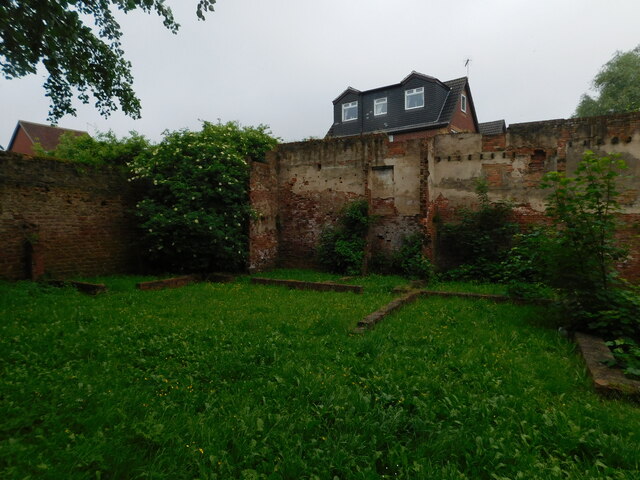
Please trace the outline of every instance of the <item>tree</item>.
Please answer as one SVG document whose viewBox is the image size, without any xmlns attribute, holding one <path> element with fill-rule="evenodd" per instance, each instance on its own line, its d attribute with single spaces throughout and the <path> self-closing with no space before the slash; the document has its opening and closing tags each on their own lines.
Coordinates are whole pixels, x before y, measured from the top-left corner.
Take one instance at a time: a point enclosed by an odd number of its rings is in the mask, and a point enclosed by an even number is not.
<svg viewBox="0 0 640 480">
<path fill-rule="evenodd" d="M 140 118 L 140 102 L 132 88 L 131 63 L 125 60 L 120 40 L 123 34 L 112 10 L 117 9 L 126 13 L 138 8 L 147 13 L 156 12 L 163 20 L 164 26 L 175 34 L 180 26 L 174 19 L 171 9 L 161 0 L 4 0 L 0 5 L 0 71 L 6 79 L 13 79 L 36 73 L 38 65 L 42 62 L 49 75 L 44 84 L 45 94 L 50 100 L 49 120 L 54 123 L 66 114 L 76 115 L 72 102 L 75 91 L 82 103 L 89 103 L 90 94 L 94 96 L 96 109 L 104 116 L 117 109 L 116 99 L 124 113 L 134 118 Z M 199 0 L 197 6 L 198 19 L 204 19 L 205 12 L 212 11 L 216 0 Z M 87 24 L 88 17 L 92 19 L 93 25 Z"/>
<path fill-rule="evenodd" d="M 594 98 L 586 94 L 582 96 L 574 116 L 581 117 L 636 111 L 640 110 L 640 44 L 637 47 L 627 52 L 617 51 L 612 59 L 603 66 L 593 81 L 593 87 L 598 93 L 598 97 Z"/>
<path fill-rule="evenodd" d="M 200 132 L 186 131 L 166 132 L 161 143 L 144 151 L 128 164 L 134 179 L 144 179 L 151 185 L 144 198 L 137 204 L 136 213 L 140 223 L 140 241 L 145 258 L 154 269 L 168 271 L 203 272 L 241 270 L 246 266 L 248 247 L 248 224 L 252 210 L 249 200 L 249 185 L 250 161 L 264 159 L 265 154 L 277 145 L 277 139 L 271 137 L 266 126 L 242 127 L 238 123 L 214 124 L 205 121 Z"/>
</svg>

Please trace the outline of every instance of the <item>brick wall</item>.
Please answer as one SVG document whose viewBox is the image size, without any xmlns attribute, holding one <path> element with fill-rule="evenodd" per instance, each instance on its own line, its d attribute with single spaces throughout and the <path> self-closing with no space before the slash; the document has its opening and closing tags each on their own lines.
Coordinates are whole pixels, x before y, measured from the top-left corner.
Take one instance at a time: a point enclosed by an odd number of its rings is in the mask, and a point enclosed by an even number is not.
<svg viewBox="0 0 640 480">
<path fill-rule="evenodd" d="M 135 190 L 121 174 L 106 168 L 93 168 L 47 158 L 27 157 L 12 153 L 0 152 L 0 278 L 19 279 L 29 277 L 28 252 L 30 239 L 36 254 L 39 269 L 57 278 L 130 272 L 137 265 L 135 253 L 132 247 L 135 241 L 130 210 L 135 204 Z"/>
<path fill-rule="evenodd" d="M 433 219 L 452 220 L 459 208 L 476 204 L 475 186 L 477 179 L 485 179 L 489 185 L 489 195 L 491 200 L 506 200 L 514 204 L 518 222 L 537 223 L 547 221 L 544 214 L 546 193 L 537 187 L 544 173 L 554 170 L 570 172 L 575 169 L 585 150 L 590 149 L 600 153 L 620 153 L 629 165 L 628 177 L 620 182 L 625 214 L 624 219 L 626 226 L 619 235 L 632 249 L 630 256 L 621 266 L 627 278 L 640 280 L 640 113 L 580 119 L 556 120 L 511 125 L 505 134 L 485 136 L 476 133 L 430 136 L 434 131 L 394 136 L 392 143 L 385 134 L 303 142 L 282 145 L 273 153 L 271 167 L 277 187 L 270 212 L 275 212 L 275 226 L 271 231 L 268 257 L 280 265 L 310 266 L 319 235 L 324 227 L 334 223 L 341 207 L 350 199 L 367 198 L 373 212 L 381 217 L 373 228 L 370 239 L 374 249 L 396 249 L 403 235 L 422 229 L 433 237 L 436 233 Z"/>
<path fill-rule="evenodd" d="M 275 153 L 270 151 L 265 162 L 252 162 L 250 180 L 250 202 L 257 215 L 250 221 L 249 271 L 259 271 L 274 267 L 277 263 L 279 246 L 277 226 L 278 210 L 278 189 L 275 162 Z"/>
<path fill-rule="evenodd" d="M 315 267 L 315 250 L 323 228 L 335 224 L 342 208 L 347 202 L 357 199 L 367 199 L 371 210 L 378 218 L 371 235 L 372 250 L 398 248 L 402 236 L 422 228 L 420 222 L 420 201 L 422 168 L 426 163 L 426 154 L 422 140 L 389 143 L 386 134 L 360 137 L 318 140 L 281 145 L 269 155 L 267 164 L 253 165 L 251 182 L 252 202 L 259 218 L 252 223 L 250 255 L 252 268 L 257 269 L 275 264 L 288 267 Z"/>
</svg>

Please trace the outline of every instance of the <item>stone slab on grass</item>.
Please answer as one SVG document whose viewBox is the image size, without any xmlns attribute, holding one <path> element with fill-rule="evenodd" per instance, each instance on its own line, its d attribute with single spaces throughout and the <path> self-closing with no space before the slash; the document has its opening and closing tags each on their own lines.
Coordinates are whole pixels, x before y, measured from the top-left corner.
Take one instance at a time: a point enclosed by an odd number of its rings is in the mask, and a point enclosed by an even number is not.
<svg viewBox="0 0 640 480">
<path fill-rule="evenodd" d="M 329 282 L 313 282 L 293 280 L 274 279 L 259 277 L 252 277 L 251 282 L 255 284 L 285 286 L 292 289 L 305 290 L 324 291 L 351 292 L 361 294 L 363 290 L 363 286 L 353 285 L 347 285 Z"/>
<path fill-rule="evenodd" d="M 141 290 L 159 290 L 164 289 L 179 288 L 190 284 L 198 281 L 197 276 L 190 275 L 186 276 L 183 276 L 151 281 L 137 283 L 136 287 Z"/>
<path fill-rule="evenodd" d="M 45 283 L 53 286 L 60 287 L 71 286 L 75 288 L 79 291 L 91 295 L 96 295 L 107 291 L 106 285 L 102 284 L 98 284 L 86 282 L 73 281 L 61 280 L 50 280 Z"/>
<path fill-rule="evenodd" d="M 630 379 L 624 376 L 622 370 L 615 368 L 608 367 L 604 362 L 611 362 L 615 361 L 614 357 L 610 350 L 603 340 L 594 336 L 578 332 L 575 335 L 575 340 L 581 352 L 593 381 L 595 388 L 598 393 L 630 396 L 637 400 L 640 399 L 640 381 Z"/>
<path fill-rule="evenodd" d="M 421 291 L 412 291 L 394 300 L 380 309 L 364 318 L 363 320 L 359 321 L 357 326 L 353 332 L 356 333 L 362 333 L 372 328 L 381 321 L 388 315 L 405 305 L 414 301 L 423 294 Z"/>
</svg>

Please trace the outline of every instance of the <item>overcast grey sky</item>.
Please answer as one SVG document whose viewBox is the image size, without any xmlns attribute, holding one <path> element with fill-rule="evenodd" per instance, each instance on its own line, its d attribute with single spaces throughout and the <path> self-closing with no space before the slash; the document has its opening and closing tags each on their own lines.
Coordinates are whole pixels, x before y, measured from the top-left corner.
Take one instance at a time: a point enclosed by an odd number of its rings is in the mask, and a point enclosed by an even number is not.
<svg viewBox="0 0 640 480">
<path fill-rule="evenodd" d="M 176 36 L 165 30 L 159 18 L 136 12 L 121 17 L 124 51 L 133 65 L 134 87 L 142 103 L 142 120 L 133 120 L 118 112 L 105 119 L 90 106 L 78 105 L 78 117 L 65 116 L 58 125 L 93 132 L 112 130 L 120 136 L 133 129 L 157 141 L 164 129 L 200 129 L 200 120 L 236 120 L 245 125 L 267 124 L 285 142 L 324 136 L 332 122 L 332 101 L 348 86 L 364 90 L 397 83 L 414 69 L 444 81 L 467 75 L 464 60 L 471 57 L 470 84 L 479 122 L 503 119 L 511 123 L 570 117 L 597 71 L 618 50 L 630 50 L 640 43 L 640 0 L 459 0 L 455 2 L 418 0 L 218 0 L 216 11 L 209 14 L 206 21 L 197 21 L 195 13 L 196 0 L 167 0 L 182 27 Z M 44 72 L 17 80 L 0 79 L 0 145 L 6 147 L 18 119 L 45 123 L 49 105 L 41 87 L 46 78 Z"/>
</svg>

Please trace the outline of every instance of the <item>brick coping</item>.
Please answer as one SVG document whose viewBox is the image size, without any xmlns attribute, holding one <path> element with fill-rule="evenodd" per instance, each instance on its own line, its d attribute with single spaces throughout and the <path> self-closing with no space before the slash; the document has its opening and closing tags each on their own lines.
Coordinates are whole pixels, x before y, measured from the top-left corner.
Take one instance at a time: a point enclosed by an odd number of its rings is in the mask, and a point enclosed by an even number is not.
<svg viewBox="0 0 640 480">
<path fill-rule="evenodd" d="M 208 274 L 195 274 L 150 281 L 137 283 L 136 288 L 143 290 L 156 290 L 178 288 L 194 283 L 205 281 L 207 282 L 226 283 L 234 281 L 236 277 L 232 275 L 215 273 Z"/>
<path fill-rule="evenodd" d="M 358 294 L 362 294 L 363 287 L 359 285 L 348 285 L 329 282 L 313 282 L 293 280 L 275 279 L 260 277 L 252 277 L 251 282 L 255 284 L 268 285 L 285 286 L 291 289 L 304 290 L 325 291 L 346 292 L 350 292 Z"/>
<path fill-rule="evenodd" d="M 91 295 L 96 295 L 101 293 L 105 293 L 107 289 L 106 285 L 93 283 L 76 281 L 64 280 L 49 280 L 44 283 L 52 286 L 59 287 L 71 286 L 80 292 L 85 293 Z"/>
</svg>

